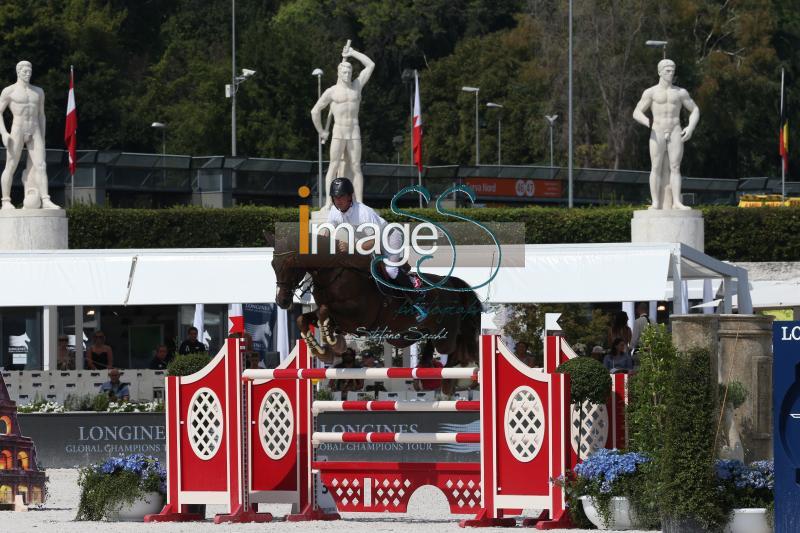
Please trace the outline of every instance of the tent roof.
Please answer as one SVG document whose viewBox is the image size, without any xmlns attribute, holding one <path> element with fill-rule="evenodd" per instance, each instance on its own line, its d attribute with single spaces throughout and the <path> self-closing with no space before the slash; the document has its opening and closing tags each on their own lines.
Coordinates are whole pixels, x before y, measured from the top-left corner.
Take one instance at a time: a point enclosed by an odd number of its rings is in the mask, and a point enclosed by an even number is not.
<svg viewBox="0 0 800 533">
<path fill-rule="evenodd" d="M 0 270 L 3 274 L 0 306 L 141 305 L 205 303 L 271 303 L 275 297 L 275 277 L 270 264 L 273 250 L 269 248 L 232 248 L 223 249 L 62 250 L 54 251 L 0 252 Z M 551 303 L 664 300 L 667 295 L 667 284 L 674 281 L 710 278 L 726 278 L 747 281 L 745 269 L 717 260 L 680 243 L 655 244 L 601 243 L 597 244 L 565 244 L 525 245 L 525 266 L 501 267 L 492 283 L 478 289 L 480 299 L 498 303 L 545 302 Z M 485 282 L 493 269 L 485 266 L 457 266 L 453 274 L 476 286 Z M 493 246 L 472 246 L 458 249 L 458 265 L 476 264 L 495 250 Z M 431 273 L 447 273 L 446 267 L 424 269 Z"/>
</svg>

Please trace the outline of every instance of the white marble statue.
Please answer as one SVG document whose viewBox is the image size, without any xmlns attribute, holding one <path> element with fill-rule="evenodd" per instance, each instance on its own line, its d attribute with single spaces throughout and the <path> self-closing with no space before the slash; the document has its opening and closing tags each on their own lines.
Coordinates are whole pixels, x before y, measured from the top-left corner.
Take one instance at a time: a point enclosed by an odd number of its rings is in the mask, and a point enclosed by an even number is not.
<svg viewBox="0 0 800 533">
<path fill-rule="evenodd" d="M 351 48 L 349 40 L 342 52 L 343 59 L 338 68 L 338 79 L 337 84 L 325 90 L 312 109 L 311 114 L 314 125 L 324 144 L 330 137 L 330 164 L 326 176 L 324 193 L 326 198 L 324 209 L 329 209 L 333 201 L 328 195 L 331 182 L 338 176 L 345 176 L 352 179 L 355 191 L 355 199 L 359 202 L 363 202 L 363 176 L 360 163 L 362 147 L 358 117 L 362 89 L 369 79 L 375 67 L 374 62 L 365 55 Z M 352 81 L 352 65 L 346 60 L 351 57 L 361 62 L 363 67 L 357 79 Z M 330 106 L 327 123 L 323 129 L 321 112 L 326 106 Z M 331 116 L 334 121 L 332 133 L 330 131 Z"/>
<path fill-rule="evenodd" d="M 634 120 L 651 129 L 649 144 L 651 163 L 650 186 L 652 201 L 651 209 L 691 209 L 681 203 L 681 181 L 680 166 L 683 155 L 684 143 L 690 139 L 699 121 L 699 109 L 686 90 L 673 85 L 675 70 L 675 63 L 667 58 L 658 63 L 659 84 L 645 90 L 633 113 Z M 683 107 L 690 112 L 689 122 L 686 128 L 681 127 L 680 114 Z M 652 112 L 653 118 L 652 123 L 645 114 L 649 108 Z"/>
<path fill-rule="evenodd" d="M 27 61 L 20 61 L 16 66 L 17 82 L 3 89 L 0 95 L 0 134 L 3 144 L 6 148 L 6 164 L 0 179 L 2 210 L 14 209 L 10 196 L 13 176 L 21 157 L 23 147 L 28 147 L 28 161 L 22 177 L 25 193 L 23 204 L 26 209 L 60 209 L 50 199 L 48 192 L 48 180 L 46 172 L 45 151 L 45 134 L 44 91 L 40 88 L 30 84 L 32 65 Z M 6 108 L 10 109 L 13 119 L 10 133 L 6 128 L 2 115 Z"/>
</svg>

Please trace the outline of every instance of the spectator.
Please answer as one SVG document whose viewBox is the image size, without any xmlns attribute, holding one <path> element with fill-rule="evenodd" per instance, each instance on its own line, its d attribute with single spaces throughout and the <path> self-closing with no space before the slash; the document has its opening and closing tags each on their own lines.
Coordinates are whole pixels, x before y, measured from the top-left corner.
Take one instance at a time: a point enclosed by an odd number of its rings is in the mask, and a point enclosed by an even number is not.
<svg viewBox="0 0 800 533">
<path fill-rule="evenodd" d="M 591 357 L 596 360 L 602 364 L 604 363 L 605 351 L 602 346 L 596 344 L 593 348 L 591 352 Z"/>
<path fill-rule="evenodd" d="M 514 352 L 517 358 L 527 366 L 532 367 L 536 367 L 537 365 L 535 360 L 533 356 L 529 354 L 528 349 L 528 343 L 524 341 L 520 341 L 516 343 Z"/>
<path fill-rule="evenodd" d="M 188 328 L 187 333 L 187 337 L 181 344 L 178 350 L 179 355 L 183 355 L 206 352 L 207 350 L 206 346 L 198 340 L 198 329 L 193 326 Z"/>
<path fill-rule="evenodd" d="M 94 332 L 93 340 L 93 344 L 89 346 L 86 356 L 86 361 L 88 369 L 97 370 L 109 369 L 113 368 L 113 351 L 110 346 L 105 343 L 106 338 L 103 332 L 98 330 Z"/>
<path fill-rule="evenodd" d="M 360 353 L 361 359 L 361 366 L 365 368 L 381 368 L 383 365 L 377 361 L 373 353 L 369 350 L 365 350 Z M 386 390 L 383 384 L 383 382 L 374 380 L 365 380 L 364 385 L 364 390 L 367 391 L 376 392 L 375 393 Z"/>
<path fill-rule="evenodd" d="M 329 386 L 331 390 L 345 393 L 352 391 L 361 391 L 364 386 L 364 381 L 357 379 L 343 380 L 345 379 L 339 379 L 335 380 L 330 380 Z M 341 355 L 341 362 L 333 367 L 337 369 L 350 368 L 360 368 L 360 365 L 356 362 L 355 351 L 351 348 L 347 348 Z"/>
<path fill-rule="evenodd" d="M 623 338 L 615 338 L 612 343 L 611 351 L 605 357 L 603 363 L 606 368 L 613 373 L 620 372 L 625 372 L 633 370 L 633 362 L 630 356 L 625 349 L 626 344 Z"/>
<path fill-rule="evenodd" d="M 443 368 L 442 364 L 434 359 L 434 348 L 432 342 L 427 342 L 424 346 L 420 355 L 418 364 L 416 368 Z M 414 381 L 413 385 L 414 391 L 428 391 L 441 389 L 442 383 L 442 379 L 419 379 Z"/>
<path fill-rule="evenodd" d="M 58 335 L 57 354 L 57 369 L 62 371 L 75 370 L 75 354 L 74 350 L 70 350 L 68 344 L 68 335 Z"/>
<path fill-rule="evenodd" d="M 102 384 L 101 391 L 106 393 L 111 401 L 129 401 L 129 391 L 128 384 L 120 382 L 120 370 L 113 368 L 108 371 L 109 381 Z"/>
<path fill-rule="evenodd" d="M 149 369 L 156 370 L 165 370 L 172 357 L 171 357 L 167 346 L 162 344 L 157 347 L 155 354 L 149 365 Z"/>
<path fill-rule="evenodd" d="M 625 348 L 626 354 L 629 349 L 632 336 L 632 331 L 628 324 L 628 314 L 624 311 L 618 311 L 614 316 L 614 317 L 608 332 L 608 344 L 612 348 L 614 339 L 621 338 L 625 343 Z"/>
<path fill-rule="evenodd" d="M 265 364 L 261 361 L 261 357 L 259 352 L 255 351 L 246 351 L 247 360 L 247 369 L 253 369 L 266 368 Z"/>
<path fill-rule="evenodd" d="M 638 348 L 642 332 L 649 323 L 650 322 L 648 314 L 648 303 L 641 302 L 637 305 L 636 312 L 636 318 L 632 329 L 631 350 L 632 355 Z"/>
</svg>

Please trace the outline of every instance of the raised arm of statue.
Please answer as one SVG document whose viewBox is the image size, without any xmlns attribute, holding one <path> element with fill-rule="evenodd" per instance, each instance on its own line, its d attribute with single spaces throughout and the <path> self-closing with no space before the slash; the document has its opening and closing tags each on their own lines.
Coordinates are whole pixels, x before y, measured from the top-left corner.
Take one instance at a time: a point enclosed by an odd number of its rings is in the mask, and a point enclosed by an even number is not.
<svg viewBox="0 0 800 533">
<path fill-rule="evenodd" d="M 644 91 L 640 100 L 636 106 L 633 113 L 633 118 L 639 123 L 647 128 L 651 128 L 651 123 L 649 118 L 644 114 L 650 107 L 652 103 L 652 97 L 651 90 L 648 89 Z"/>
<path fill-rule="evenodd" d="M 699 121 L 700 114 L 699 109 L 686 90 L 681 90 L 681 99 L 683 107 L 690 111 L 689 124 L 682 130 L 681 137 L 684 142 L 688 141 L 692 136 L 695 129 Z"/>
<path fill-rule="evenodd" d="M 334 87 L 325 90 L 319 99 L 312 108 L 311 113 L 312 121 L 319 135 L 323 138 L 323 142 L 327 140 L 328 132 L 325 132 L 322 124 L 321 113 L 324 108 L 331 104 Z"/>
<path fill-rule="evenodd" d="M 355 50 L 350 47 L 346 47 L 345 51 L 343 51 L 343 57 L 353 57 L 363 64 L 363 68 L 359 75 L 358 80 L 361 87 L 363 87 L 368 81 L 375 67 L 375 63 L 364 54 Z"/>
</svg>

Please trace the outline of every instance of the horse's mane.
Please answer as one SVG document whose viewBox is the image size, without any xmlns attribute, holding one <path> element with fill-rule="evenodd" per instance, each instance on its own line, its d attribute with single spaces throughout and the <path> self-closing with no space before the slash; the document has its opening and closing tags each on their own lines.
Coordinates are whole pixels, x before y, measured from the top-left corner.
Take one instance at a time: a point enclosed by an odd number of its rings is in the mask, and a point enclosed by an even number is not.
<svg viewBox="0 0 800 533">
<path fill-rule="evenodd" d="M 301 254 L 297 245 L 287 247 L 281 250 L 276 249 L 275 256 L 283 256 L 286 260 L 290 261 L 293 267 L 310 269 L 333 268 L 350 268 L 367 271 L 369 270 L 372 259 L 372 255 L 364 255 L 357 253 L 330 253 L 330 238 L 326 236 L 317 236 L 317 248 L 315 253 Z"/>
</svg>

